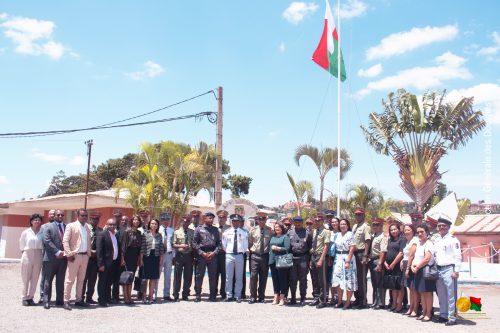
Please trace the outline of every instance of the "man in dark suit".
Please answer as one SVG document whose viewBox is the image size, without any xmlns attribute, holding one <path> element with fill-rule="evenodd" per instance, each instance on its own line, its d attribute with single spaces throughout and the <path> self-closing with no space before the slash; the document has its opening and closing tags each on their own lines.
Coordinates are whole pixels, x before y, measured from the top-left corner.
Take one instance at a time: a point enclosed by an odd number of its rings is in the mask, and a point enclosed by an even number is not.
<svg viewBox="0 0 500 333">
<path fill-rule="evenodd" d="M 112 301 L 111 292 L 111 287 L 115 270 L 119 268 L 119 259 L 120 257 L 118 240 L 115 234 L 116 223 L 114 219 L 108 219 L 106 226 L 107 228 L 97 235 L 96 244 L 97 263 L 99 272 L 98 291 L 98 301 L 99 305 L 105 307 Z"/>
<path fill-rule="evenodd" d="M 44 230 L 43 237 L 44 252 L 43 257 L 43 265 L 45 273 L 44 296 L 44 300 L 43 301 L 45 309 L 50 309 L 50 303 L 52 292 L 52 283 L 55 276 L 56 278 L 56 305 L 62 306 L 64 303 L 64 282 L 67 265 L 67 260 L 64 255 L 63 242 L 62 242 L 65 230 L 65 226 L 63 222 L 64 214 L 62 210 L 55 210 L 55 221 L 50 223 Z"/>
<path fill-rule="evenodd" d="M 96 251 L 96 242 L 97 234 L 101 232 L 102 228 L 98 227 L 99 222 L 101 215 L 99 212 L 95 212 L 90 215 L 90 223 L 88 224 L 91 236 L 91 255 L 88 262 L 85 279 L 83 284 L 82 299 L 86 300 L 86 303 L 93 304 L 97 303 L 93 299 L 93 297 L 98 275 L 98 269 Z"/>
</svg>

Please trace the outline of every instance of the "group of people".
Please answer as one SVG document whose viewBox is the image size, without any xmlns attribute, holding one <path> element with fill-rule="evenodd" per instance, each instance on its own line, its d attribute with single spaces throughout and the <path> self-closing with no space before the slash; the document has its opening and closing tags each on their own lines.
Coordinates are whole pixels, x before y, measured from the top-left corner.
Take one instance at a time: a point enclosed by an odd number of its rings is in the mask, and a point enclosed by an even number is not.
<svg viewBox="0 0 500 333">
<path fill-rule="evenodd" d="M 106 221 L 104 228 L 99 228 L 100 214 L 89 216 L 86 209 L 78 209 L 76 221 L 64 225 L 64 211 L 52 210 L 48 212 L 49 223 L 42 224 L 43 217 L 37 214 L 30 216 L 30 227 L 21 234 L 20 243 L 23 285 L 23 306 L 35 305 L 34 296 L 41 271 L 40 301 L 47 310 L 51 308 L 52 284 L 56 278 L 56 304 L 71 311 L 70 299 L 73 286 L 76 281 L 75 306 L 85 307 L 96 303 L 103 307 L 120 302 L 118 285 L 122 284 L 123 303 L 132 305 L 132 280 L 125 277 L 137 275 L 140 286 L 137 290 L 137 299 L 147 304 L 157 301 L 158 281 L 163 270 L 163 300 L 167 302 L 185 300 L 190 296 L 194 273 L 194 302 L 200 302 L 204 277 L 208 270 L 209 301 L 216 302 L 218 294 L 226 302 L 240 302 L 246 297 L 246 262 L 250 263 L 249 304 L 264 303 L 268 272 L 271 272 L 274 295 L 272 305 L 306 305 L 308 283 L 307 274 L 311 276 L 313 301 L 308 304 L 321 309 L 329 305 L 346 310 L 367 308 L 367 274 L 369 270 L 373 292 L 371 308 L 386 309 L 425 321 L 431 321 L 433 291 L 438 293 L 440 308 L 438 321 L 451 325 L 456 324 L 456 307 L 457 279 L 461 261 L 460 243 L 449 232 L 451 221 L 441 217 L 436 223 L 437 231 L 431 235 L 428 224 L 422 223 L 422 215 L 413 215 L 412 223 L 392 222 L 389 226 L 387 236 L 384 232 L 384 219 L 374 218 L 369 225 L 365 220 L 365 212 L 359 209 L 354 212 L 356 222 L 352 227 L 348 218 L 335 218 L 335 212 L 329 211 L 305 221 L 299 216 L 268 225 L 266 213 L 259 212 L 255 218 L 256 225 L 247 230 L 242 216 L 219 209 L 216 215 L 210 212 L 203 214 L 196 210 L 181 218 L 179 227 L 175 231 L 169 213 L 161 213 L 158 219 L 143 219 L 138 214 L 130 218 L 119 213 Z M 387 288 L 391 291 L 388 306 L 385 301 Z M 93 298 L 96 282 L 98 297 L 97 303 Z M 437 276 L 428 273 L 437 267 Z"/>
</svg>

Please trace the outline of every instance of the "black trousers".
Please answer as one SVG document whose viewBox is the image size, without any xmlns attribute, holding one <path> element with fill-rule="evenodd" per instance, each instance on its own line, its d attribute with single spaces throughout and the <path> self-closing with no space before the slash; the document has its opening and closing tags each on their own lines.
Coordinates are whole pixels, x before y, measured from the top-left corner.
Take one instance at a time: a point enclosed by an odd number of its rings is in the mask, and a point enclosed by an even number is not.
<svg viewBox="0 0 500 333">
<path fill-rule="evenodd" d="M 43 300 L 44 298 L 44 293 L 45 277 L 46 274 L 45 269 L 45 265 L 42 264 L 41 274 L 40 279 L 40 284 L 39 288 L 40 292 L 40 299 Z"/>
<path fill-rule="evenodd" d="M 197 262 L 195 278 L 195 292 L 197 296 L 201 295 L 202 289 L 203 280 L 206 270 L 208 270 L 209 285 L 210 293 L 210 298 L 215 298 L 217 293 L 216 277 L 218 260 L 217 256 L 215 256 L 209 261 L 199 255 Z"/>
<path fill-rule="evenodd" d="M 95 287 L 97 280 L 98 274 L 97 257 L 90 257 L 88 263 L 85 277 L 82 292 L 82 299 L 88 301 L 92 299 L 95 291 Z"/>
<path fill-rule="evenodd" d="M 269 267 L 268 263 L 269 259 L 269 254 L 260 255 L 253 253 L 250 258 L 250 297 L 254 299 L 258 298 L 259 299 L 265 299 L 265 293 L 268 276 Z"/>
<path fill-rule="evenodd" d="M 120 288 L 119 281 L 121 273 L 126 269 L 120 265 L 120 260 L 118 259 L 114 261 L 113 262 L 113 274 L 111 280 L 112 278 L 112 298 L 115 302 L 119 300 L 119 292 Z"/>
<path fill-rule="evenodd" d="M 373 292 L 373 305 L 385 306 L 385 297 L 386 291 L 383 287 L 384 269 L 379 272 L 375 271 L 378 264 L 379 260 L 378 258 L 376 259 L 371 259 L 368 265 L 370 273 L 371 281 Z"/>
<path fill-rule="evenodd" d="M 64 290 L 65 278 L 67 266 L 67 259 L 65 258 L 63 259 L 57 259 L 53 261 L 44 261 L 43 265 L 45 268 L 46 277 L 44 287 L 44 302 L 50 302 L 52 294 L 52 285 L 54 277 L 56 278 L 56 303 L 61 304 L 64 302 Z"/>
<path fill-rule="evenodd" d="M 356 302 L 360 305 L 366 306 L 367 302 L 367 265 L 362 265 L 361 263 L 362 257 L 363 259 L 364 250 L 361 250 L 355 253 L 355 257 L 357 272 L 357 276 L 358 290 L 354 292 Z"/>
<path fill-rule="evenodd" d="M 116 268 L 120 266 L 114 264 L 119 260 L 115 260 L 111 266 L 106 266 L 104 272 L 98 271 L 99 278 L 98 283 L 98 303 L 106 303 L 111 301 L 112 299 L 111 293 L 111 289 Z"/>
<path fill-rule="evenodd" d="M 301 299 L 306 297 L 307 289 L 307 276 L 309 269 L 309 261 L 307 255 L 295 257 L 293 259 L 293 265 L 290 270 L 290 289 L 291 297 L 295 300 L 297 285 L 299 284 L 300 295 Z"/>
<path fill-rule="evenodd" d="M 327 302 L 326 301 L 326 297 L 328 293 L 329 289 L 326 281 L 328 265 L 325 259 L 321 267 L 317 267 L 317 263 L 320 259 L 322 255 L 312 255 L 311 260 L 311 277 L 313 288 L 313 297 L 323 303 Z"/>
<path fill-rule="evenodd" d="M 183 286 L 182 297 L 188 297 L 190 293 L 191 283 L 192 285 L 193 267 L 193 257 L 191 253 L 183 253 L 177 252 L 175 259 L 174 273 L 173 298 L 179 298 L 179 294 L 181 286 L 181 281 L 183 281 Z"/>
<path fill-rule="evenodd" d="M 217 258 L 217 265 L 216 284 L 217 288 L 219 285 L 219 279 L 220 281 L 220 288 L 216 291 L 216 295 L 218 293 L 224 298 L 226 298 L 226 290 L 225 292 L 226 284 L 226 274 L 225 263 L 226 253 L 222 251 L 218 253 Z"/>
<path fill-rule="evenodd" d="M 275 295 L 277 294 L 284 295 L 288 291 L 289 285 L 289 273 L 290 269 L 288 268 L 277 269 L 276 264 L 272 264 L 268 267 L 270 267 L 272 280 L 273 284 L 273 290 Z"/>
</svg>

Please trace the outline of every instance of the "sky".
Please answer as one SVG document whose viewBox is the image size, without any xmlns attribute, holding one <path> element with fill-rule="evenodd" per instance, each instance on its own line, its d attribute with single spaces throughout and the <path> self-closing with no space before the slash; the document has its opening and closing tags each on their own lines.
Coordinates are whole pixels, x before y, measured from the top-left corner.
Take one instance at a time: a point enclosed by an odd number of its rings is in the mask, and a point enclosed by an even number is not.
<svg viewBox="0 0 500 333">
<path fill-rule="evenodd" d="M 286 171 L 297 180 L 310 180 L 319 191 L 318 171 L 310 160 L 302 158 L 298 167 L 293 158 L 295 149 L 304 143 L 321 148 L 337 146 L 337 80 L 311 60 L 324 27 L 325 1 L 253 0 L 187 1 L 3 0 L 0 4 L 0 133 L 71 129 L 104 124 L 151 111 L 223 86 L 223 157 L 230 162 L 231 172 L 253 178 L 247 199 L 270 206 L 279 205 L 294 199 Z M 419 96 L 428 91 L 447 89 L 450 102 L 464 96 L 475 96 L 475 108 L 484 112 L 488 126 L 459 151 L 450 151 L 439 164 L 443 182 L 461 198 L 467 197 L 473 201 L 500 202 L 498 156 L 500 113 L 500 30 L 498 23 L 499 1 L 476 1 L 342 0 L 339 30 L 348 79 L 341 85 L 341 147 L 348 150 L 354 165 L 341 183 L 341 195 L 345 196 L 350 186 L 363 183 L 381 190 L 386 197 L 410 201 L 399 185 L 398 170 L 390 157 L 378 155 L 367 144 L 359 126 L 368 124 L 368 113 L 382 111 L 381 101 L 391 92 L 403 88 Z M 0 202 L 31 198 L 44 193 L 51 178 L 61 169 L 70 175 L 86 172 L 86 140 L 93 139 L 92 165 L 138 151 L 141 143 L 168 140 L 194 145 L 200 141 L 215 144 L 217 127 L 206 120 L 188 119 L 145 126 L 29 138 L 0 139 Z M 147 121 L 217 110 L 217 102 L 211 93 L 197 99 L 136 120 Z M 334 169 L 326 179 L 326 196 L 337 191 L 336 174 Z M 330 1 L 337 21 L 337 1 Z M 231 194 L 225 191 L 222 199 L 229 199 Z"/>
</svg>

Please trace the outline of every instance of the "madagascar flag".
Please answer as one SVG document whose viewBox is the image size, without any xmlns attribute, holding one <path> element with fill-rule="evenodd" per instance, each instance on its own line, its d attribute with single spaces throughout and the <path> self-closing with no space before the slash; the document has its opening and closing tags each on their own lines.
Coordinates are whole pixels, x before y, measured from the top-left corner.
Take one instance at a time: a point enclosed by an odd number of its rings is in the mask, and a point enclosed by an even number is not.
<svg viewBox="0 0 500 333">
<path fill-rule="evenodd" d="M 481 298 L 472 297 L 471 295 L 470 300 L 471 304 L 470 309 L 476 311 L 481 311 L 482 304 L 481 303 Z"/>
<path fill-rule="evenodd" d="M 313 61 L 323 68 L 328 71 L 334 76 L 338 78 L 338 52 L 340 52 L 340 80 L 345 82 L 346 76 L 346 72 L 341 50 L 339 48 L 338 33 L 336 29 L 335 24 L 328 0 L 326 0 L 326 4 L 324 28 L 320 41 L 312 57 Z"/>
</svg>

